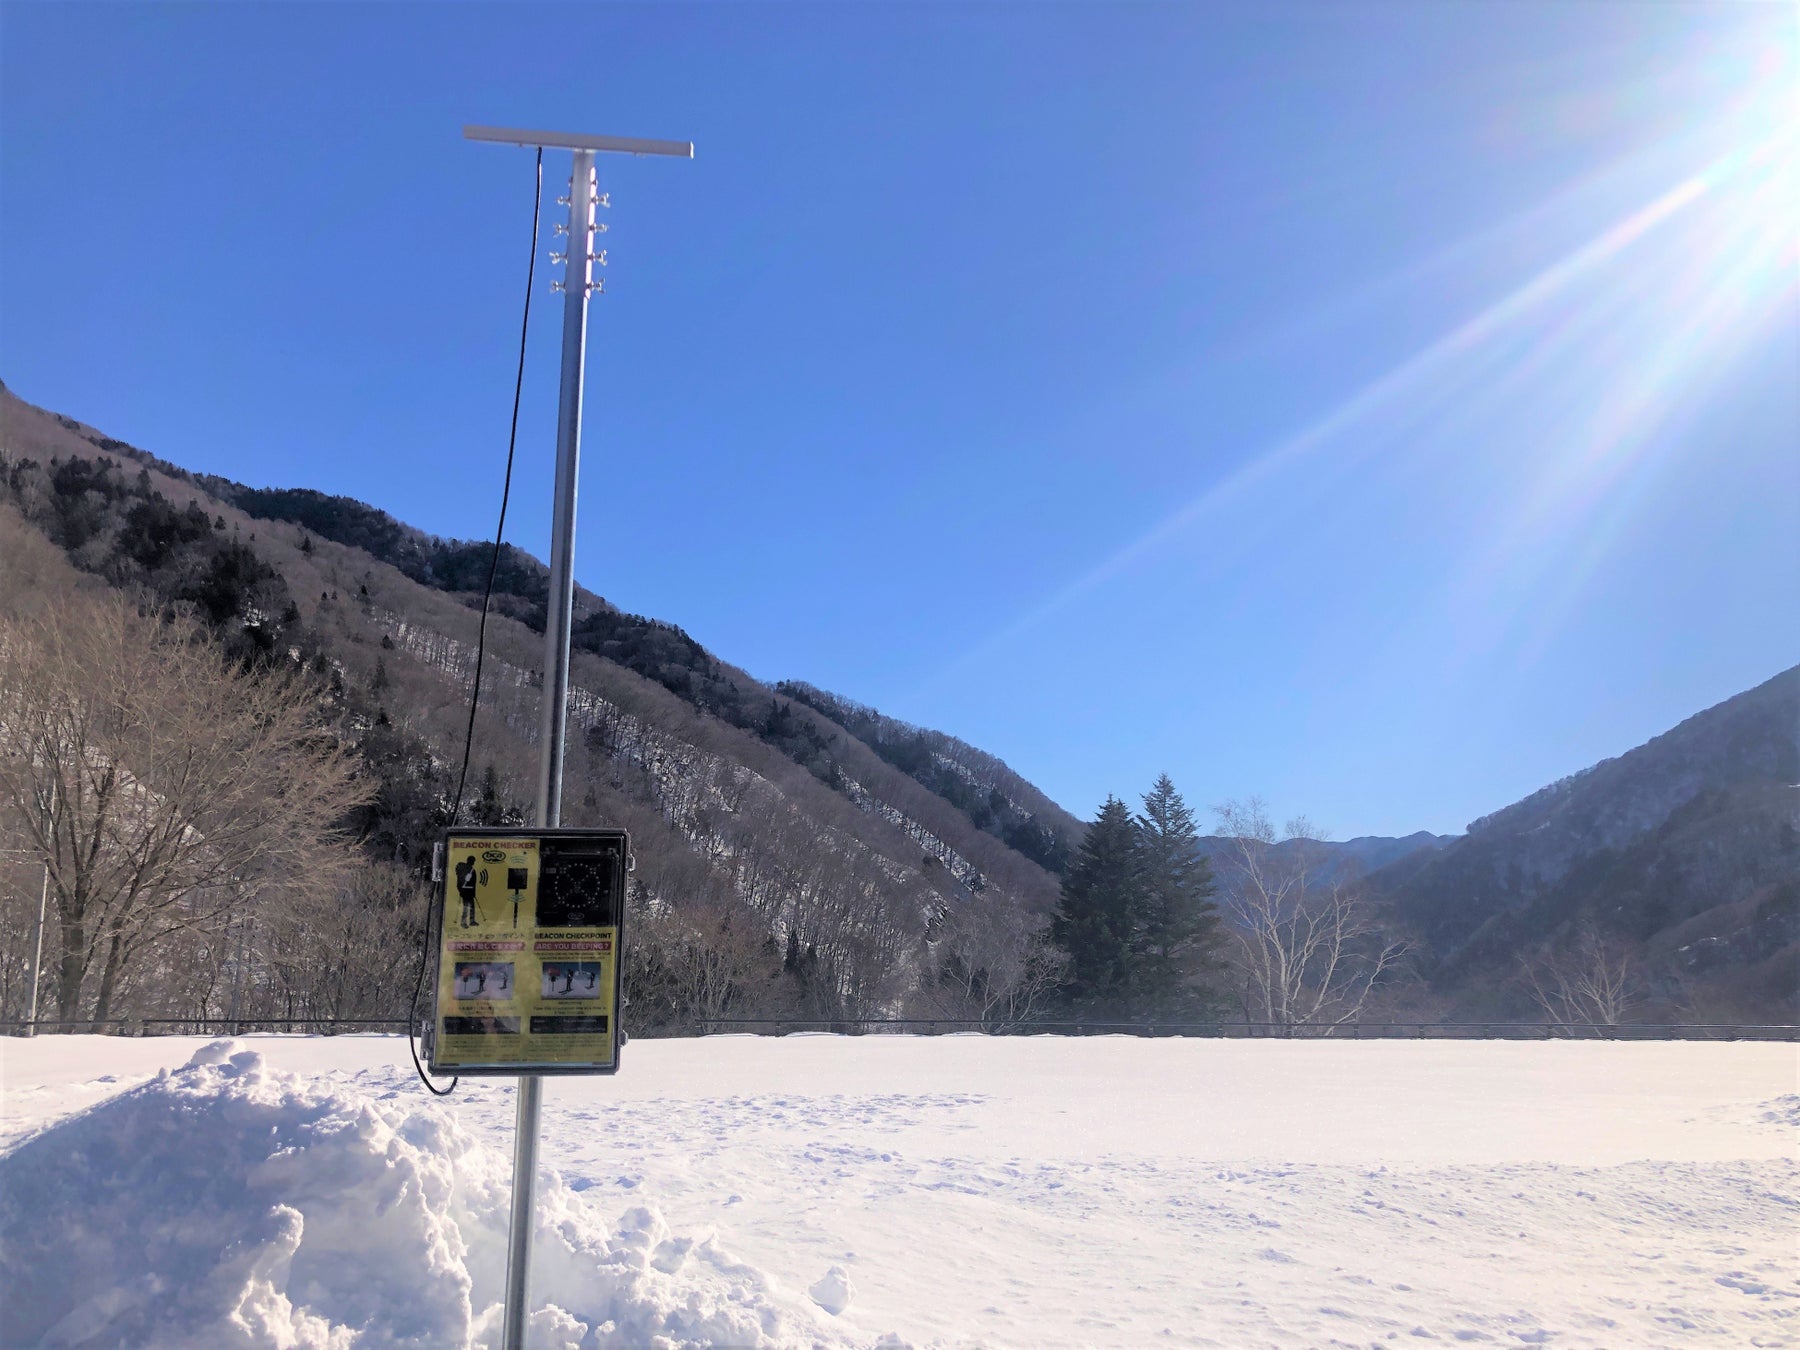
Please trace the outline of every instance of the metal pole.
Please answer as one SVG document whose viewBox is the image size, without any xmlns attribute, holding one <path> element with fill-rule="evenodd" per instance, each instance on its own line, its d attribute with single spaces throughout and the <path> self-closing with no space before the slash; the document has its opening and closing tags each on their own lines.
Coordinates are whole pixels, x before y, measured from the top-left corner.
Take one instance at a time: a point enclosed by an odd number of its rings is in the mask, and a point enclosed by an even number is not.
<svg viewBox="0 0 1800 1350">
<path fill-rule="evenodd" d="M 47 921 L 47 900 L 50 881 L 50 862 L 48 854 L 44 864 L 40 899 L 31 940 L 32 956 L 30 966 L 29 997 L 26 1034 L 33 1037 L 37 1034 L 35 1025 L 38 1017 L 43 937 Z M 45 837 L 54 842 L 54 823 L 55 791 L 53 783 L 43 816 Z"/>
<path fill-rule="evenodd" d="M 540 770 L 536 814 L 538 827 L 556 827 L 559 823 L 567 703 L 574 580 L 573 561 L 590 260 L 594 221 L 593 150 L 574 151 L 569 196 L 570 205 L 554 504 L 540 732 Z M 515 1148 L 502 1343 L 504 1350 L 522 1350 L 528 1313 L 529 1265 L 542 1078 L 524 1074 L 518 1080 Z"/>
<path fill-rule="evenodd" d="M 594 153 L 579 149 L 573 154 L 557 438 L 557 453 L 545 649 L 544 694 L 540 717 L 540 775 L 537 815 L 541 828 L 559 825 L 572 618 L 574 529 L 576 517 L 586 332 L 594 217 Z"/>
<path fill-rule="evenodd" d="M 43 937 L 47 918 L 47 899 L 50 876 L 49 864 L 45 863 L 40 899 L 32 934 L 28 1008 L 26 1036 L 35 1036 L 39 1007 L 39 991 Z"/>
</svg>

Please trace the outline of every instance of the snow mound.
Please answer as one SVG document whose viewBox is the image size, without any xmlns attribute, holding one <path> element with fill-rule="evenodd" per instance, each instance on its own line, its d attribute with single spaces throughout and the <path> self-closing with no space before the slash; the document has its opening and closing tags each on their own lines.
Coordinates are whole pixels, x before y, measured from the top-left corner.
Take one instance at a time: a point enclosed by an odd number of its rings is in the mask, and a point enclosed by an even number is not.
<svg viewBox="0 0 1800 1350">
<path fill-rule="evenodd" d="M 0 1343 L 7 1345 L 280 1347 L 284 1350 L 379 1350 L 386 1347 L 478 1347 L 498 1343 L 511 1164 L 434 1106 L 390 1101 L 268 1069 L 259 1053 L 215 1041 L 183 1067 L 31 1136 L 0 1158 Z M 591 1205 L 548 1170 L 539 1179 L 530 1344 L 567 1350 L 604 1346 L 818 1346 L 844 1344 L 805 1299 L 723 1252 L 712 1238 L 676 1238 L 652 1208 L 632 1209 L 611 1234 Z"/>
<path fill-rule="evenodd" d="M 847 1270 L 841 1265 L 833 1264 L 824 1275 L 809 1288 L 809 1292 L 814 1301 L 827 1312 L 835 1316 L 845 1311 L 850 1305 L 854 1296 L 854 1288 Z"/>
</svg>

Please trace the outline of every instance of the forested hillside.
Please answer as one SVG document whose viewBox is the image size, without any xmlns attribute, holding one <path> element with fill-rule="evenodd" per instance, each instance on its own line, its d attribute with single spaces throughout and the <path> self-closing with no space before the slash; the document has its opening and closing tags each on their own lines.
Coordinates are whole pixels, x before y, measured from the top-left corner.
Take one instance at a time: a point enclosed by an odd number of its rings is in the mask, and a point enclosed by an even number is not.
<svg viewBox="0 0 1800 1350">
<path fill-rule="evenodd" d="M 877 710 L 797 681 L 782 681 L 775 686 L 776 692 L 817 710 L 876 752 L 881 758 L 963 811 L 978 826 L 1052 872 L 1063 873 L 1082 825 L 999 760 L 958 739 L 881 715 Z"/>
<path fill-rule="evenodd" d="M 625 825 L 633 831 L 638 861 L 631 1017 L 639 1029 L 727 1015 L 865 1016 L 914 1009 L 953 1015 L 968 1009 L 937 971 L 946 937 L 969 925 L 1012 943 L 1040 932 L 1059 889 L 1054 872 L 1080 827 L 996 759 L 929 731 L 929 761 L 883 753 L 819 708 L 830 696 L 774 689 L 713 657 L 676 626 L 621 612 L 585 590 L 578 595 L 564 823 Z M 0 392 L 0 510 L 12 576 L 38 575 L 42 587 L 100 584 L 192 610 L 239 660 L 302 666 L 317 685 L 320 710 L 349 734 L 375 791 L 348 824 L 366 854 L 392 870 L 400 888 L 415 886 L 454 792 L 489 545 L 431 538 L 353 500 L 304 491 L 266 491 L 202 476 Z M 535 770 L 545 568 L 511 547 L 500 565 L 464 820 L 524 820 Z M 288 954 L 245 955 L 266 997 L 288 1011 L 312 997 Z M 355 1006 L 394 1010 L 393 969 L 416 932 L 400 925 L 371 962 Z M 179 1010 L 146 979 L 124 1005 L 141 1015 Z M 9 886 L 8 933 L 15 938 L 26 885 Z M 10 985 L 16 992 L 18 942 L 8 941 Z"/>
<path fill-rule="evenodd" d="M 1792 1020 L 1800 1011 L 1800 680 L 1797 667 L 1695 716 L 1630 752 L 1591 767 L 1471 824 L 1467 834 L 1440 850 L 1413 854 L 1375 873 L 1370 884 L 1393 900 L 1397 914 L 1423 937 L 1432 982 L 1465 1008 L 1482 1014 L 1524 1006 L 1531 967 L 1573 979 L 1570 963 L 1622 972 L 1612 982 L 1631 986 L 1625 1001 L 1672 1016 Z"/>
</svg>

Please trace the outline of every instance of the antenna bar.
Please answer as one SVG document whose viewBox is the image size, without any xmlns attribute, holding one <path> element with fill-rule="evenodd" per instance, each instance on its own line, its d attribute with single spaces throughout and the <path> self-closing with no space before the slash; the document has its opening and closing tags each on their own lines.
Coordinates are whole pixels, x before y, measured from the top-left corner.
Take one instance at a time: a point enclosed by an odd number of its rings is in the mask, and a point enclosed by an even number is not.
<svg viewBox="0 0 1800 1350">
<path fill-rule="evenodd" d="M 660 155 L 693 158 L 694 148 L 691 142 L 476 126 L 465 126 L 463 132 L 465 139 L 530 147 L 624 153 L 638 155 Z"/>
</svg>

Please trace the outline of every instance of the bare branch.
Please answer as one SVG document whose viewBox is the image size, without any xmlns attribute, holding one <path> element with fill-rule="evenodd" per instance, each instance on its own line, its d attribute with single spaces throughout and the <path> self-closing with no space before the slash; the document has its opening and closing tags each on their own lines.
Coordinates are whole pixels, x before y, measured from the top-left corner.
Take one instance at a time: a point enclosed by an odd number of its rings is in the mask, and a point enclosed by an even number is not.
<svg viewBox="0 0 1800 1350">
<path fill-rule="evenodd" d="M 1235 939 L 1245 1007 L 1266 1022 L 1279 1025 L 1340 1025 L 1358 1020 L 1372 995 L 1386 983 L 1410 950 L 1408 942 L 1384 934 L 1372 907 L 1357 891 L 1336 878 L 1323 875 L 1322 835 L 1303 817 L 1289 822 L 1285 834 L 1278 837 L 1259 798 L 1215 807 L 1224 847 L 1215 858 L 1223 889 L 1223 906 Z"/>
<path fill-rule="evenodd" d="M 0 852 L 47 866 L 58 923 L 58 1017 L 75 1018 L 89 998 L 96 1017 L 107 1017 L 123 984 L 146 951 L 182 930 L 219 923 L 227 913 L 273 891 L 291 898 L 329 890 L 352 858 L 333 824 L 365 796 L 351 750 L 317 723 L 313 695 L 294 675 L 251 673 L 227 666 L 196 624 L 144 615 L 121 598 L 79 596 L 47 604 L 31 618 L 0 620 L 0 800 L 17 829 L 0 838 Z"/>
</svg>

